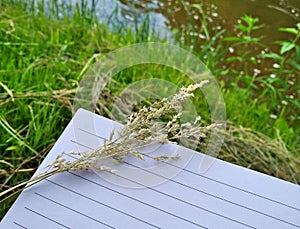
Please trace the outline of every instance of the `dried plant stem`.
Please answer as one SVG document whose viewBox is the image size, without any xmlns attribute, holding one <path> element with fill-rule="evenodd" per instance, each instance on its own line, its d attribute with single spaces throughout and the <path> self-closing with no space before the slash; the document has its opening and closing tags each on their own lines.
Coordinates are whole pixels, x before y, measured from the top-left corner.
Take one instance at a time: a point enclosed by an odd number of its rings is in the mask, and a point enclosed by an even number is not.
<svg viewBox="0 0 300 229">
<path fill-rule="evenodd" d="M 76 158 L 72 162 L 65 159 L 65 153 L 59 154 L 53 163 L 47 166 L 52 170 L 44 172 L 28 181 L 23 182 L 0 193 L 0 198 L 11 192 L 14 192 L 0 201 L 0 204 L 4 203 L 7 199 L 11 198 L 26 188 L 55 174 L 67 171 L 88 170 L 89 172 L 92 168 L 101 171 L 106 171 L 114 173 L 115 171 L 103 163 L 106 159 L 111 159 L 122 162 L 130 155 L 142 160 L 144 160 L 144 155 L 138 151 L 140 148 L 154 142 L 167 143 L 179 143 L 181 138 L 187 139 L 191 138 L 190 142 L 195 143 L 201 138 L 205 138 L 207 133 L 213 128 L 218 126 L 213 124 L 205 127 L 200 127 L 198 122 L 200 117 L 196 118 L 193 123 L 188 122 L 184 123 L 179 122 L 183 113 L 178 112 L 183 106 L 187 99 L 194 96 L 193 92 L 197 89 L 208 83 L 207 79 L 198 84 L 189 85 L 188 87 L 182 87 L 179 92 L 171 97 L 155 102 L 148 107 L 144 106 L 140 110 L 129 115 L 127 124 L 116 134 L 113 129 L 108 140 L 99 148 L 89 152 L 71 152 L 67 155 Z M 158 161 L 178 158 L 178 155 L 173 156 L 165 155 L 159 155 L 151 159 Z M 166 123 L 161 122 L 166 119 Z"/>
</svg>

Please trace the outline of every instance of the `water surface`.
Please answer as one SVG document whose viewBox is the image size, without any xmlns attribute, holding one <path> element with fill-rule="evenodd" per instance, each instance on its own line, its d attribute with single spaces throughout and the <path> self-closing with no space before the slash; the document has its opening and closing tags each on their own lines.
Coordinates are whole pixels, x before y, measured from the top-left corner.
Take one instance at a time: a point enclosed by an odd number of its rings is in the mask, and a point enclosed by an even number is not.
<svg viewBox="0 0 300 229">
<path fill-rule="evenodd" d="M 300 23 L 300 0 L 190 0 L 186 1 L 168 0 L 133 0 L 127 1 L 121 0 L 114 3 L 120 6 L 122 14 L 122 20 L 127 21 L 134 20 L 134 17 L 141 18 L 145 11 L 150 12 L 152 22 L 156 24 L 157 28 L 168 28 L 172 29 L 177 28 L 183 28 L 190 24 L 192 24 L 196 29 L 201 27 L 201 15 L 197 9 L 190 10 L 190 6 L 193 4 L 200 4 L 207 16 L 207 19 L 210 26 L 219 26 L 228 30 L 233 31 L 237 22 L 243 15 L 247 14 L 253 17 L 258 17 L 261 23 L 265 25 L 260 31 L 260 34 L 265 37 L 263 42 L 269 45 L 276 40 L 287 39 L 287 34 L 278 31 L 278 27 L 294 27 L 298 21 Z M 101 0 L 97 3 L 100 5 L 105 5 L 105 0 Z M 186 12 L 188 8 L 191 12 Z"/>
</svg>

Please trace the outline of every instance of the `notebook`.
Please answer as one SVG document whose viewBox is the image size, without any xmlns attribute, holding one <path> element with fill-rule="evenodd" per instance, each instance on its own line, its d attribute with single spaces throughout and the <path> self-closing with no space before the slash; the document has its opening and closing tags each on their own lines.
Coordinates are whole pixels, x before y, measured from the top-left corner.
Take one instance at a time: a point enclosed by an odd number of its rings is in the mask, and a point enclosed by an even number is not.
<svg viewBox="0 0 300 229">
<path fill-rule="evenodd" d="M 145 161 L 129 158 L 122 164 L 111 164 L 117 170 L 115 174 L 107 172 L 70 171 L 52 176 L 24 190 L 1 221 L 0 228 L 44 228 L 181 228 L 300 228 L 300 186 L 216 159 L 210 168 L 204 173 L 199 173 L 199 165 L 203 160 L 204 155 L 177 145 L 169 144 L 154 144 L 143 150 Z M 88 151 L 99 147 L 109 136 L 113 128 L 119 128 L 119 124 L 83 109 L 79 109 L 35 174 L 42 172 L 61 152 L 65 152 L 68 158 L 69 151 Z M 159 152 L 175 152 L 181 155 L 180 159 L 155 162 L 148 156 Z M 70 161 L 74 159 L 70 154 Z"/>
</svg>

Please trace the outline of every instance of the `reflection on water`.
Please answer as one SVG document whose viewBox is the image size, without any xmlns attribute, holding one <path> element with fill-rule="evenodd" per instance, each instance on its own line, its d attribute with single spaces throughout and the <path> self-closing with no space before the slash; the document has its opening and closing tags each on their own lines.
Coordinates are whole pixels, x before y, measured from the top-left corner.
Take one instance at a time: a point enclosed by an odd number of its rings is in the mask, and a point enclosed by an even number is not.
<svg viewBox="0 0 300 229">
<path fill-rule="evenodd" d="M 192 24 L 196 29 L 201 26 L 199 11 L 195 9 L 187 12 L 187 6 L 194 4 L 201 4 L 204 11 L 207 16 L 208 22 L 211 26 L 221 27 L 231 31 L 234 30 L 233 25 L 245 14 L 251 15 L 253 17 L 258 17 L 261 23 L 265 24 L 265 27 L 261 30 L 261 34 L 265 36 L 264 42 L 268 45 L 275 40 L 281 40 L 286 38 L 286 34 L 277 31 L 279 27 L 293 27 L 296 23 L 300 21 L 300 0 L 191 0 L 185 1 L 175 0 L 126 0 L 120 0 L 122 9 L 127 20 L 126 15 L 132 15 L 133 5 L 142 15 L 145 11 L 153 13 L 151 19 L 160 27 L 166 26 L 172 29 L 177 28 L 184 28 Z"/>
<path fill-rule="evenodd" d="M 184 31 L 189 27 L 190 32 L 191 28 L 197 30 L 201 27 L 201 16 L 198 10 L 190 7 L 193 4 L 200 4 L 207 18 L 209 26 L 220 29 L 224 28 L 230 31 L 234 31 L 234 26 L 241 17 L 245 14 L 259 18 L 261 23 L 265 25 L 260 34 L 265 36 L 264 43 L 269 45 L 275 40 L 281 40 L 286 39 L 286 34 L 278 31 L 278 27 L 293 27 L 298 22 L 300 22 L 300 0 L 86 0 L 89 7 L 91 7 L 92 3 L 96 3 L 96 15 L 102 23 L 112 19 L 111 16 L 114 15 L 113 19 L 118 21 L 114 23 L 122 23 L 125 25 L 131 25 L 143 20 L 147 14 L 148 18 L 149 16 L 152 27 L 161 34 L 171 34 L 170 30 L 177 29 Z M 55 0 L 61 4 L 71 3 L 73 5 L 80 3 L 85 0 Z M 52 2 L 52 0 L 45 0 L 46 4 Z"/>
</svg>

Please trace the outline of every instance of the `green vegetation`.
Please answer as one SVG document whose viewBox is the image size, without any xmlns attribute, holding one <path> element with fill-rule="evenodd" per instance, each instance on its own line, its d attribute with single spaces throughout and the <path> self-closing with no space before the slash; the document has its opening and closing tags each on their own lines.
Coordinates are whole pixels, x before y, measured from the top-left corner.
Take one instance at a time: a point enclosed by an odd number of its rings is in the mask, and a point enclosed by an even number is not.
<svg viewBox="0 0 300 229">
<path fill-rule="evenodd" d="M 77 5 L 74 10 L 69 6 L 59 6 L 55 0 L 45 14 L 43 2 L 35 8 L 33 4 L 27 4 L 21 1 L 1 1 L 0 6 L 0 162 L 1 191 L 30 178 L 40 162 L 49 151 L 73 115 L 71 109 L 76 89 L 88 64 L 95 61 L 97 53 L 105 53 L 122 46 L 144 41 L 155 41 L 168 42 L 157 37 L 151 29 L 147 17 L 142 24 L 132 29 L 111 20 L 109 25 L 100 24 L 94 17 L 93 7 L 90 11 L 85 4 Z M 291 40 L 278 41 L 278 51 L 263 51 L 265 47 L 260 43 L 261 38 L 252 34 L 261 27 L 258 20 L 245 15 L 237 26 L 242 35 L 236 36 L 229 31 L 209 29 L 204 22 L 200 32 L 205 32 L 207 39 L 201 42 L 202 50 L 192 50 L 211 70 L 220 83 L 226 104 L 229 123 L 225 143 L 220 155 L 222 159 L 297 183 L 300 183 L 300 105 L 299 100 L 300 86 L 298 77 L 300 72 L 300 47 L 299 43 L 300 29 L 299 24 L 293 28 L 281 28 L 281 31 L 292 35 Z M 116 95 L 129 84 L 140 79 L 157 77 L 181 84 L 187 84 L 186 79 L 177 71 L 160 66 L 143 65 L 127 69 L 116 76 L 99 100 L 98 112 L 107 116 Z M 188 38 L 186 43 L 180 45 L 187 48 L 199 41 Z M 11 204 L 12 200 L 1 207 L 1 218 Z M 205 14 L 199 5 L 192 6 L 201 11 L 201 18 L 205 23 Z M 201 108 L 205 108 L 205 104 L 198 101 L 196 105 Z M 176 37 L 181 31 L 174 31 Z M 236 50 L 231 53 L 228 48 Z M 265 69 L 260 68 L 264 62 Z"/>
</svg>

